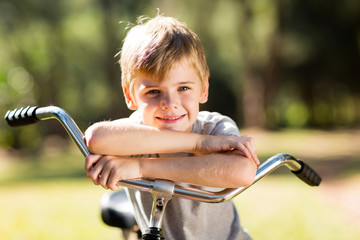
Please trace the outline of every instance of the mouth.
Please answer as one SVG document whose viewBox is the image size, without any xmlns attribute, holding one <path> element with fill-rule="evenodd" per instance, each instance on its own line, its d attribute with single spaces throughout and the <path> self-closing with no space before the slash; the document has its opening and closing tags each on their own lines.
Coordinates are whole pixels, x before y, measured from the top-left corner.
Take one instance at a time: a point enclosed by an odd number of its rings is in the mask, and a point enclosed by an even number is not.
<svg viewBox="0 0 360 240">
<path fill-rule="evenodd" d="M 167 122 L 173 122 L 183 119 L 185 116 L 185 114 L 176 116 L 171 116 L 155 117 L 159 120 Z"/>
</svg>

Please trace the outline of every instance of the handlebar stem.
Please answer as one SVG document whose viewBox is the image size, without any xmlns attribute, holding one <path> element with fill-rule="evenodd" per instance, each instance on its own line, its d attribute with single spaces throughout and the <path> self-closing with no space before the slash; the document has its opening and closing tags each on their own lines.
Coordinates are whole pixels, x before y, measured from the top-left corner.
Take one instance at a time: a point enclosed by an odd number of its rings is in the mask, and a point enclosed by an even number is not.
<svg viewBox="0 0 360 240">
<path fill-rule="evenodd" d="M 152 212 L 150 218 L 150 225 L 149 227 L 161 228 L 163 218 L 166 206 L 169 200 L 172 198 L 174 190 L 174 183 L 170 181 L 164 180 L 156 179 L 154 183 L 154 186 L 152 192 L 153 201 Z"/>
</svg>

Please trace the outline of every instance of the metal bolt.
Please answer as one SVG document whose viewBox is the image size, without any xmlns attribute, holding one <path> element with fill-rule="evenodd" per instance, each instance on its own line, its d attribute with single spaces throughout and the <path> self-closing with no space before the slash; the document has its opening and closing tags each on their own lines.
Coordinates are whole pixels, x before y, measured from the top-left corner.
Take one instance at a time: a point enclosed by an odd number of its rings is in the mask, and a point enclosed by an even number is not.
<svg viewBox="0 0 360 240">
<path fill-rule="evenodd" d="M 157 206 L 162 207 L 164 204 L 165 203 L 164 198 L 160 198 L 156 200 L 156 202 Z"/>
</svg>

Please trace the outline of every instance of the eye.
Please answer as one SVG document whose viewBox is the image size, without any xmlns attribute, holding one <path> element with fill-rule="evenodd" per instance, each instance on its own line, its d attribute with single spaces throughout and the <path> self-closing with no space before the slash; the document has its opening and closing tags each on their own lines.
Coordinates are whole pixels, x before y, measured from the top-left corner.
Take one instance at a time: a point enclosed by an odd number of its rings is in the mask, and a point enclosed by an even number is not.
<svg viewBox="0 0 360 240">
<path fill-rule="evenodd" d="M 179 87 L 178 91 L 185 91 L 190 90 L 190 88 L 186 86 L 181 86 L 183 87 Z"/>
<path fill-rule="evenodd" d="M 161 92 L 160 91 L 156 89 L 152 89 L 148 91 L 147 90 L 146 95 L 153 96 L 157 95 Z"/>
</svg>

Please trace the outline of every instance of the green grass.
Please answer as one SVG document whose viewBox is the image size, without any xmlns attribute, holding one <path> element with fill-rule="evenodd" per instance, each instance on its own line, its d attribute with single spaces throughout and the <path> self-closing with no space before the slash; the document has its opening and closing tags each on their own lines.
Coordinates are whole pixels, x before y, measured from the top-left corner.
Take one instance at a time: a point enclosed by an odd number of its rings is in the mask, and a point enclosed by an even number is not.
<svg viewBox="0 0 360 240">
<path fill-rule="evenodd" d="M 1 239 L 31 240 L 50 239 L 88 239 L 120 239 L 120 230 L 102 224 L 100 213 L 100 198 L 106 190 L 96 186 L 87 178 L 83 168 L 83 158 L 80 153 L 66 149 L 65 153 L 49 154 L 40 154 L 40 156 L 20 156 L 3 158 L 1 162 L 0 179 L 0 233 Z"/>
<path fill-rule="evenodd" d="M 101 222 L 100 213 L 99 200 L 104 190 L 94 187 L 89 181 L 85 180 L 55 180 L 38 182 L 13 184 L 7 187 L 2 186 L 0 190 L 0 233 L 1 239 L 33 240 L 48 239 L 85 239 L 89 240 L 94 239 L 119 239 L 120 231 L 114 228 L 107 227 Z"/>
<path fill-rule="evenodd" d="M 352 221 L 348 213 L 341 207 L 328 199 L 329 195 L 327 194 L 325 189 L 310 187 L 304 184 L 296 178 L 290 175 L 285 176 L 269 176 L 241 194 L 235 200 L 242 224 L 250 232 L 254 239 L 279 240 L 317 240 L 321 239 L 332 240 L 353 240 L 360 239 L 360 231 L 359 224 Z M 337 195 L 329 196 L 336 199 Z M 324 182 L 325 185 L 332 184 Z M 357 206 L 352 207 L 357 208 Z"/>
</svg>

